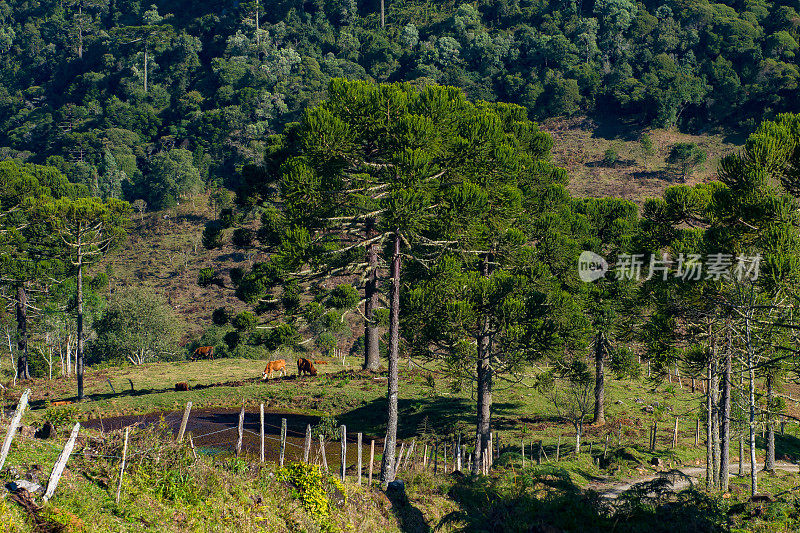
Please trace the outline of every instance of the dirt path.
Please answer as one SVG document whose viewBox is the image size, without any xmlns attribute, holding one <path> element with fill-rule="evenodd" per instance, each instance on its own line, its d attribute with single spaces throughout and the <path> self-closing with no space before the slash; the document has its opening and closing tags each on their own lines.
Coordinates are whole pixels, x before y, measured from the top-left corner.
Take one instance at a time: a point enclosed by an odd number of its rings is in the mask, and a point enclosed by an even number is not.
<svg viewBox="0 0 800 533">
<path fill-rule="evenodd" d="M 617 481 L 607 480 L 597 481 L 589 484 L 588 488 L 598 492 L 603 498 L 610 499 L 615 499 L 622 493 L 639 483 L 651 481 L 668 472 L 663 470 L 662 472 L 640 477 Z M 672 486 L 673 490 L 678 491 L 688 488 L 699 479 L 699 477 L 705 473 L 705 466 L 694 466 L 675 469 L 691 479 L 678 479 L 672 482 Z M 776 462 L 775 466 L 777 470 L 796 473 L 800 472 L 800 465 L 783 462 Z M 731 472 L 738 469 L 738 463 L 731 463 L 730 468 Z M 743 476 L 749 476 L 749 469 L 747 467 Z M 763 463 L 757 464 L 758 469 L 763 468 Z"/>
</svg>

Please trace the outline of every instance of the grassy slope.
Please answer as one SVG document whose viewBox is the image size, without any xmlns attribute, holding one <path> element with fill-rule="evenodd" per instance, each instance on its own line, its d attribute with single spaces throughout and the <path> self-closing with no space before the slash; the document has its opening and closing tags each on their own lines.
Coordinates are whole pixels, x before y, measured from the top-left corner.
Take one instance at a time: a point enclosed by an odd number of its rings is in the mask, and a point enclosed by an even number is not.
<svg viewBox="0 0 800 533">
<path fill-rule="evenodd" d="M 639 140 L 642 131 L 617 123 L 611 119 L 596 122 L 583 116 L 570 119 L 550 119 L 540 125 L 554 137 L 553 158 L 556 163 L 566 168 L 570 177 L 570 191 L 577 196 L 602 197 L 620 197 L 641 203 L 644 199 L 660 195 L 666 187 L 681 182 L 670 170 L 666 162 L 671 146 L 679 142 L 694 142 L 707 153 L 707 161 L 702 165 L 687 179 L 687 183 L 693 184 L 713 179 L 719 159 L 736 148 L 735 141 L 718 134 L 689 135 L 670 130 L 648 130 L 653 142 L 655 153 L 645 159 Z M 603 166 L 604 152 L 610 148 L 616 149 L 620 160 L 612 167 Z"/>
<path fill-rule="evenodd" d="M 215 308 L 223 306 L 241 311 L 245 306 L 228 290 L 214 286 L 202 288 L 197 285 L 199 271 L 204 268 L 214 268 L 223 273 L 227 285 L 231 285 L 227 273 L 231 267 L 243 267 L 249 262 L 245 254 L 228 244 L 219 249 L 207 251 L 200 242 L 205 223 L 214 217 L 206 194 L 201 194 L 171 209 L 134 216 L 126 244 L 109 256 L 112 283 L 115 288 L 133 285 L 150 287 L 165 297 L 185 323 L 186 338 L 199 336 L 211 323 L 211 314 Z"/>
<path fill-rule="evenodd" d="M 704 453 L 703 445 L 694 448 L 694 416 L 700 398 L 673 384 L 654 385 L 644 381 L 612 380 L 607 387 L 609 425 L 604 428 L 588 428 L 587 445 L 580 457 L 569 456 L 574 434 L 571 426 L 552 420 L 551 409 L 543 396 L 524 384 L 496 392 L 496 427 L 505 452 L 491 486 L 460 484 L 457 478 L 405 474 L 410 500 L 407 505 L 394 505 L 375 491 L 348 485 L 349 504 L 333 514 L 339 527 L 360 531 L 427 530 L 450 512 L 480 513 L 485 491 L 496 490 L 517 503 L 509 503 L 511 509 L 538 505 L 535 500 L 518 500 L 522 474 L 518 444 L 524 436 L 528 445 L 528 474 L 553 480 L 553 473 L 532 467 L 530 442 L 542 441 L 550 458 L 561 435 L 563 460 L 558 465 L 574 484 L 585 486 L 599 478 L 625 479 L 653 472 L 648 460 L 658 454 L 668 465 L 697 464 Z M 73 524 L 72 531 L 161 531 L 168 524 L 170 530 L 266 531 L 301 530 L 315 531 L 318 524 L 309 519 L 287 485 L 273 482 L 274 466 L 261 471 L 227 460 L 205 458 L 192 472 L 187 494 L 173 497 L 161 490 L 175 481 L 146 470 L 132 476 L 120 505 L 113 502 L 118 462 L 96 463 L 79 459 L 72 464 L 56 499 L 47 508 L 47 515 Z M 161 363 L 115 369 L 89 370 L 86 389 L 92 401 L 75 406 L 82 418 L 180 408 L 190 399 L 196 408 L 247 404 L 251 413 L 262 400 L 271 408 L 285 408 L 313 414 L 331 413 L 353 433 L 361 431 L 368 435 L 383 435 L 381 410 L 385 395 L 385 383 L 370 375 L 341 368 L 335 364 L 322 366 L 319 378 L 275 379 L 268 383 L 257 382 L 263 364 L 259 361 L 230 359 L 189 363 Z M 426 417 L 436 434 L 445 435 L 456 427 L 470 435 L 474 406 L 468 391 L 455 391 L 449 379 L 438 374 L 403 370 L 401 378 L 400 440 L 411 439 Z M 7 463 L 27 471 L 35 464 L 42 465 L 44 480 L 59 451 L 55 445 L 19 438 Z M 44 400 L 68 399 L 74 392 L 74 381 L 32 381 L 32 408 L 24 422 L 38 424 L 46 414 Z M 787 490 L 787 498 L 796 494 L 797 476 L 761 474 L 763 491 Z M 779 455 L 800 453 L 797 425 L 791 424 L 785 437 L 778 437 Z M 24 531 L 29 530 L 16 505 L 0 503 L 0 517 Z M 655 418 L 659 420 L 659 437 L 655 455 L 646 450 L 647 429 Z M 587 453 L 591 447 L 594 460 L 601 456 L 606 433 L 610 435 L 609 463 L 601 469 Z M 671 429 L 676 415 L 681 417 L 679 447 L 670 449 Z M 747 498 L 746 480 L 734 482 L 732 503 Z M 179 378 L 198 388 L 185 392 L 173 392 L 172 387 Z M 4 391 L 6 407 L 10 407 L 21 390 Z M 124 393 L 130 377 L 140 394 Z M 643 407 L 659 402 L 660 408 L 649 414 Z M 242 384 L 204 386 L 237 381 Z M 745 521 L 748 530 L 754 524 L 752 518 Z M 111 393 L 107 378 L 118 393 Z M 264 502 L 254 503 L 260 494 Z M 7 471 L 1 478 L 12 479 Z"/>
<path fill-rule="evenodd" d="M 142 284 L 153 288 L 165 296 L 185 323 L 185 340 L 199 336 L 211 323 L 211 313 L 215 308 L 224 306 L 238 311 L 247 308 L 233 296 L 232 291 L 213 286 L 202 288 L 195 283 L 201 268 L 213 267 L 220 271 L 228 284 L 227 272 L 234 266 L 246 267 L 248 262 L 264 259 L 258 255 L 250 258 L 229 244 L 220 249 L 208 251 L 200 244 L 204 224 L 214 216 L 206 195 L 200 195 L 174 208 L 159 212 L 145 213 L 142 221 L 137 214 L 127 243 L 108 259 L 113 270 L 112 283 L 117 287 L 129 284 Z M 644 199 L 661 194 L 665 188 L 677 182 L 665 162 L 670 146 L 677 142 L 696 142 L 708 152 L 708 161 L 689 178 L 689 184 L 713 178 L 719 158 L 736 147 L 721 135 L 708 134 L 695 136 L 663 130 L 650 131 L 657 154 L 648 158 L 646 169 L 638 141 L 641 131 L 608 121 L 596 123 L 584 117 L 566 120 L 548 120 L 541 126 L 554 136 L 553 160 L 569 170 L 571 191 L 578 196 L 618 196 L 641 203 Z M 603 153 L 612 146 L 620 154 L 620 161 L 612 169 L 602 165 Z M 361 332 L 353 323 L 354 338 Z"/>
</svg>

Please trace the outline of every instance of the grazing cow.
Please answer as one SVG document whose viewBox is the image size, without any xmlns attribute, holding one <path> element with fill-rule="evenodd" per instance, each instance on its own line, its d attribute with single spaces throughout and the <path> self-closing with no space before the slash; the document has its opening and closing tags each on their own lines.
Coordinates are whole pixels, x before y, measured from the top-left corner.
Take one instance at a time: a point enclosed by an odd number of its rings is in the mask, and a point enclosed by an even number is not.
<svg viewBox="0 0 800 533">
<path fill-rule="evenodd" d="M 266 366 L 263 373 L 262 380 L 271 379 L 273 372 L 281 372 L 282 375 L 286 376 L 286 362 L 282 359 L 278 359 L 280 360 L 269 361 Z"/>
<path fill-rule="evenodd" d="M 301 358 L 297 360 L 298 373 L 298 377 L 306 373 L 311 376 L 317 376 L 317 370 L 314 366 L 311 360 Z"/>
<path fill-rule="evenodd" d="M 179 382 L 175 384 L 175 391 L 187 391 L 189 390 L 188 383 L 186 382 Z"/>
<path fill-rule="evenodd" d="M 201 346 L 196 349 L 193 353 L 191 357 L 191 361 L 194 361 L 199 358 L 208 358 L 213 360 L 213 356 L 214 346 Z"/>
</svg>

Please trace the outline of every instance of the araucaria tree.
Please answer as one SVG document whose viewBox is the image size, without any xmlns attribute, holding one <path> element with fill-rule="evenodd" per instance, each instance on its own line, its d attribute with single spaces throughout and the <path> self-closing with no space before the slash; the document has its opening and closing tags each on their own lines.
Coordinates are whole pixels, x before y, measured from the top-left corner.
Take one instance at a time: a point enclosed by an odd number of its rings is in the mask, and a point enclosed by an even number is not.
<svg viewBox="0 0 800 533">
<path fill-rule="evenodd" d="M 461 194 L 491 187 L 492 201 L 500 209 L 503 198 L 514 200 L 515 190 L 503 191 L 503 183 L 513 175 L 530 176 L 530 186 L 537 185 L 539 177 L 555 171 L 542 161 L 550 146 L 548 138 L 526 119 L 522 107 L 469 102 L 460 90 L 448 87 L 430 87 L 420 90 L 404 84 L 381 85 L 333 79 L 325 103 L 307 110 L 299 123 L 289 125 L 283 134 L 270 139 L 265 176 L 249 183 L 251 194 L 271 205 L 271 236 L 279 252 L 269 265 L 256 265 L 243 279 L 252 284 L 252 273 L 260 272 L 273 277 L 280 271 L 293 275 L 320 270 L 341 275 L 361 275 L 364 280 L 365 327 L 374 326 L 378 279 L 388 273 L 382 285 L 389 288 L 389 366 L 386 445 L 381 474 L 383 484 L 394 479 L 394 458 L 398 416 L 398 361 L 400 349 L 401 267 L 404 258 L 414 264 L 419 260 L 429 261 L 448 244 L 479 242 L 453 236 L 440 222 L 455 217 L 444 212 L 459 208 L 454 201 Z M 371 366 L 377 336 L 366 332 L 367 367 Z M 506 239 L 505 232 L 492 230 L 491 240 Z M 477 256 L 491 264 L 492 248 Z"/>
<path fill-rule="evenodd" d="M 15 309 L 17 336 L 17 372 L 19 379 L 29 379 L 28 354 L 30 291 L 35 286 L 45 284 L 59 268 L 58 262 L 53 262 L 49 253 L 50 236 L 42 224 L 42 220 L 32 215 L 25 207 L 27 202 L 44 195 L 59 197 L 72 188 L 62 173 L 51 167 L 18 164 L 14 161 L 2 161 L 0 165 L 0 273 L 3 285 L 9 289 L 8 299 L 13 303 Z"/>
<path fill-rule="evenodd" d="M 124 230 L 129 221 L 131 209 L 129 203 L 111 198 L 106 201 L 93 197 L 63 198 L 41 197 L 31 204 L 30 211 L 36 218 L 47 221 L 53 233 L 61 241 L 56 244 L 65 262 L 72 265 L 76 281 L 77 339 L 76 371 L 78 380 L 77 396 L 80 401 L 84 396 L 83 378 L 84 370 L 84 331 L 83 276 L 86 268 L 102 259 L 115 242 L 124 235 Z"/>
</svg>

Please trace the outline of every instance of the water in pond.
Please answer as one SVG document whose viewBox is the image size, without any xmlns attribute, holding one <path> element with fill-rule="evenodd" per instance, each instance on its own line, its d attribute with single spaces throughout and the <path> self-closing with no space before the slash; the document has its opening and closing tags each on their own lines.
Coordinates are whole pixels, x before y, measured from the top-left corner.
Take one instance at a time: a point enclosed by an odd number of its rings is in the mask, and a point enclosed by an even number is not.
<svg viewBox="0 0 800 533">
<path fill-rule="evenodd" d="M 201 453 L 213 454 L 234 452 L 238 438 L 239 410 L 192 409 L 185 433 L 192 434 L 194 443 Z M 265 411 L 265 461 L 277 461 L 280 453 L 281 418 L 287 418 L 287 441 L 285 453 L 285 461 L 302 461 L 306 429 L 309 424 L 313 427 L 321 421 L 319 417 L 280 411 Z M 184 411 L 170 411 L 138 415 L 129 415 L 90 420 L 84 423 L 85 427 L 104 431 L 117 430 L 129 426 L 155 424 L 163 417 L 165 423 L 177 436 Z M 242 451 L 249 456 L 258 458 L 260 454 L 260 416 L 257 412 L 245 412 Z M 331 470 L 337 470 L 340 464 L 341 445 L 339 440 L 325 444 L 326 459 Z M 357 460 L 356 434 L 347 434 L 347 462 L 352 466 Z M 312 435 L 311 460 L 320 460 L 319 435 Z M 370 437 L 364 436 L 363 463 L 366 467 L 369 460 L 369 449 Z M 376 440 L 376 454 L 380 453 L 380 445 Z"/>
</svg>

